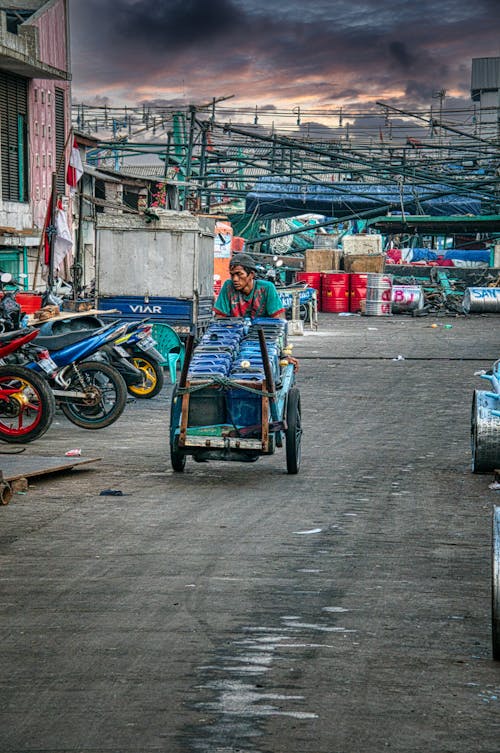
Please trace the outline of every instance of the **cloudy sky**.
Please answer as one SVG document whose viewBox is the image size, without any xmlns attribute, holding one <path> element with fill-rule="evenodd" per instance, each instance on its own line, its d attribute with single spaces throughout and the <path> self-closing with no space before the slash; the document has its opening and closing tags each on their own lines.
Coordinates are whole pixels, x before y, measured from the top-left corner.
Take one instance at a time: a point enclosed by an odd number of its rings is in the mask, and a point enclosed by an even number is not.
<svg viewBox="0 0 500 753">
<path fill-rule="evenodd" d="M 70 0 L 72 38 L 73 94 L 76 102 L 106 101 L 115 106 L 153 100 L 181 100 L 187 104 L 205 102 L 213 97 L 235 95 L 233 105 L 321 108 L 354 105 L 365 106 L 375 100 L 418 106 L 429 105 L 433 91 L 446 88 L 448 98 L 470 100 L 470 64 L 473 57 L 500 56 L 500 0 L 363 0 L 93 0 Z"/>
</svg>

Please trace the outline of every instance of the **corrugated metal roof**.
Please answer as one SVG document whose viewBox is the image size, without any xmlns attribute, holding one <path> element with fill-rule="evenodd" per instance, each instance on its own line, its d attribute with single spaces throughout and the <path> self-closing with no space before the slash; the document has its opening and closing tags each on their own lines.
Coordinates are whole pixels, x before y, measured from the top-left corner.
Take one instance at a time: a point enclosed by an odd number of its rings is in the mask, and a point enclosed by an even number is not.
<svg viewBox="0 0 500 753">
<path fill-rule="evenodd" d="M 98 179 L 110 182 L 116 183 L 120 183 L 120 180 L 111 176 L 106 173 L 100 171 L 94 167 L 88 164 L 83 164 L 84 173 Z"/>
<path fill-rule="evenodd" d="M 151 180 L 157 180 L 163 178 L 164 174 L 164 166 L 160 164 L 161 165 L 123 165 L 119 171 L 131 177 L 144 178 Z"/>
<path fill-rule="evenodd" d="M 493 58 L 476 58 L 472 60 L 471 89 L 473 91 L 489 89 L 496 89 L 500 88 L 500 56 Z"/>
</svg>

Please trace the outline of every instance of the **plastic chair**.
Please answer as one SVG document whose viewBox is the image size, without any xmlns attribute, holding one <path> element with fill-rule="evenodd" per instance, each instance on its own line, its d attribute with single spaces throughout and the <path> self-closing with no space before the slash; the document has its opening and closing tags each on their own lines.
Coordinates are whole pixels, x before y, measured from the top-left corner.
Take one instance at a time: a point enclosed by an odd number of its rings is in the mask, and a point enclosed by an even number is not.
<svg viewBox="0 0 500 753">
<path fill-rule="evenodd" d="M 185 347 L 177 333 L 173 328 L 166 324 L 160 323 L 154 323 L 152 326 L 152 336 L 157 343 L 156 347 L 164 359 L 160 365 L 169 367 L 170 378 L 173 385 L 176 381 L 177 361 L 182 369 L 185 353 Z"/>
</svg>

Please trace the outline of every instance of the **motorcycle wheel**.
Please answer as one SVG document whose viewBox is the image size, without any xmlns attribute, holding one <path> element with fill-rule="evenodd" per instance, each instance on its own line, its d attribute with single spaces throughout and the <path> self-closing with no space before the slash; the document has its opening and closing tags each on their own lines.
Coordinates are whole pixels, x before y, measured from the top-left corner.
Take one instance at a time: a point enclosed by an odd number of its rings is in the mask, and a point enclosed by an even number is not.
<svg viewBox="0 0 500 753">
<path fill-rule="evenodd" d="M 138 398 L 143 399 L 148 399 L 157 395 L 163 387 L 164 383 L 164 374 L 162 366 L 155 359 L 150 359 L 145 355 L 135 356 L 130 359 L 133 365 L 143 373 L 143 381 L 142 385 L 128 385 L 127 388 L 129 393 Z"/>
<path fill-rule="evenodd" d="M 79 427 L 92 430 L 103 428 L 110 425 L 118 419 L 124 410 L 127 399 L 127 389 L 123 377 L 112 367 L 105 363 L 88 361 L 78 364 L 78 374 L 74 373 L 71 378 L 69 390 L 87 391 L 89 397 L 85 400 L 81 399 L 74 402 L 60 400 L 60 407 L 65 416 L 73 423 Z"/>
<path fill-rule="evenodd" d="M 49 385 L 42 377 L 30 370 L 18 365 L 0 366 L 0 439 L 9 443 L 23 443 L 32 441 L 40 437 L 47 431 L 51 424 L 55 413 L 55 400 Z"/>
</svg>

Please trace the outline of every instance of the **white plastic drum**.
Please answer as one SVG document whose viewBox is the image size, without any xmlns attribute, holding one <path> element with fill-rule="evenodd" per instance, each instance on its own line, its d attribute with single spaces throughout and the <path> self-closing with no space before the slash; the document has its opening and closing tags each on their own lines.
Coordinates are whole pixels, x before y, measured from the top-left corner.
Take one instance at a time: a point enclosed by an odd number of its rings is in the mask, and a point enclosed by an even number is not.
<svg viewBox="0 0 500 753">
<path fill-rule="evenodd" d="M 390 316 L 392 313 L 392 294 L 393 276 L 388 274 L 367 273 L 366 305 L 365 314 L 371 316 Z"/>
<path fill-rule="evenodd" d="M 403 313 L 421 310 L 424 306 L 424 300 L 423 287 L 416 285 L 393 285 L 392 290 L 392 309 L 393 313 Z"/>
<path fill-rule="evenodd" d="M 463 310 L 466 314 L 470 312 L 477 313 L 500 313 L 500 288 L 476 287 L 470 287 L 465 290 L 463 301 Z"/>
</svg>

